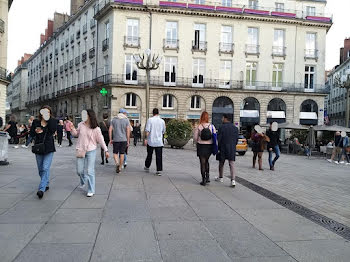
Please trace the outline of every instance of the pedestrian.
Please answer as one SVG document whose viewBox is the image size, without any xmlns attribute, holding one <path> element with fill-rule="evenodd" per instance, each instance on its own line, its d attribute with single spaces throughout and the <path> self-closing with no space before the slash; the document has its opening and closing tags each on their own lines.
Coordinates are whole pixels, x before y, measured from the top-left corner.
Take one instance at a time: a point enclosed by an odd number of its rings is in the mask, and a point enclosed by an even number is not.
<svg viewBox="0 0 350 262">
<path fill-rule="evenodd" d="M 49 190 L 50 170 L 51 165 L 53 157 L 55 151 L 54 137 L 53 137 L 57 129 L 57 120 L 53 118 L 51 109 L 47 104 L 41 108 L 38 118 L 33 121 L 30 132 L 31 137 L 34 139 L 34 144 L 32 148 L 32 152 L 35 153 L 37 165 L 38 170 L 40 178 L 40 182 L 39 187 L 37 192 L 37 196 L 41 199 L 45 192 Z"/>
<path fill-rule="evenodd" d="M 103 113 L 103 120 L 104 121 L 100 122 L 100 128 L 102 132 L 106 146 L 108 147 L 110 141 L 109 138 L 109 134 L 110 122 L 108 119 L 108 113 Z M 105 153 L 102 147 L 101 149 L 101 165 L 104 165 L 104 162 L 108 163 L 108 158 L 105 158 Z"/>
<path fill-rule="evenodd" d="M 10 144 L 14 144 L 15 145 L 14 148 L 18 148 L 18 142 L 17 133 L 18 131 L 16 119 L 15 115 L 11 115 L 10 118 L 10 120 L 4 130 L 4 132 L 8 132 L 8 133 L 10 137 Z"/>
<path fill-rule="evenodd" d="M 155 151 L 156 157 L 156 168 L 157 170 L 155 174 L 161 177 L 163 171 L 162 154 L 163 149 L 164 145 L 163 141 L 163 137 L 166 129 L 164 120 L 160 118 L 158 109 L 154 107 L 153 112 L 153 117 L 147 120 L 145 131 L 145 136 L 146 138 L 144 143 L 147 147 L 147 157 L 146 157 L 144 170 L 148 172 L 152 162 L 153 151 Z"/>
<path fill-rule="evenodd" d="M 238 129 L 230 120 L 229 116 L 226 114 L 224 114 L 222 120 L 223 123 L 218 132 L 218 148 L 219 150 L 216 158 L 219 162 L 219 176 L 215 178 L 216 181 L 223 182 L 223 174 L 224 164 L 226 160 L 228 160 L 230 168 L 231 186 L 234 187 L 236 186 L 235 179 L 234 164 L 236 156 L 236 146 L 238 142 Z"/>
<path fill-rule="evenodd" d="M 195 128 L 194 133 L 194 140 L 197 145 L 197 156 L 199 157 L 200 165 L 200 169 L 202 180 L 200 184 L 204 186 L 210 182 L 210 172 L 209 159 L 213 151 L 213 138 L 212 140 L 213 133 L 216 133 L 216 129 L 213 125 L 209 123 L 209 114 L 205 111 L 200 115 L 199 125 Z"/>
<path fill-rule="evenodd" d="M 124 156 L 129 145 L 130 141 L 130 123 L 127 117 L 127 111 L 123 108 L 121 108 L 118 115 L 112 119 L 109 129 L 109 135 L 110 143 L 113 144 L 113 150 L 114 158 L 116 166 L 116 173 L 120 173 L 123 167 L 124 163 Z"/>
<path fill-rule="evenodd" d="M 258 157 L 258 160 L 259 170 L 263 171 L 262 164 L 262 160 L 263 152 L 265 147 L 265 143 L 270 141 L 269 140 L 268 137 L 266 137 L 262 131 L 262 128 L 258 125 L 256 125 L 252 134 L 251 137 L 253 144 L 252 143 L 253 159 L 253 166 L 251 167 L 255 168 L 256 164 L 256 160 Z"/>
<path fill-rule="evenodd" d="M 63 133 L 64 125 L 63 120 L 59 120 L 57 127 L 57 138 L 58 146 L 61 147 L 62 147 Z"/>
<path fill-rule="evenodd" d="M 266 134 L 269 137 L 270 141 L 267 145 L 269 156 L 268 160 L 270 168 L 270 170 L 274 171 L 276 161 L 279 159 L 280 155 L 279 141 L 278 124 L 277 122 L 272 122 L 274 123 L 270 123 L 270 127 Z M 272 161 L 273 155 L 274 152 L 275 154 L 275 156 L 273 160 Z"/>
<path fill-rule="evenodd" d="M 31 143 L 33 139 L 30 134 L 29 132 L 29 134 L 26 141 L 25 145 L 22 145 L 23 148 L 28 148 L 29 144 Z M 30 130 L 34 119 L 34 116 L 30 116 L 30 118 L 28 120 L 28 130 Z"/>
<path fill-rule="evenodd" d="M 91 109 L 82 112 L 82 118 L 83 121 L 79 123 L 77 129 L 72 125 L 71 131 L 74 136 L 78 138 L 76 144 L 77 168 L 77 172 L 80 179 L 80 188 L 84 189 L 86 185 L 88 186 L 87 191 L 87 197 L 92 197 L 95 193 L 95 168 L 96 154 L 97 144 L 100 144 L 104 151 L 107 159 L 109 156 L 108 149 L 104 141 L 104 138 L 98 124 L 95 112 Z"/>
<path fill-rule="evenodd" d="M 3 119 L 0 115 L 0 130 L 2 130 L 3 124 Z"/>
<path fill-rule="evenodd" d="M 138 140 L 141 138 L 141 133 L 140 124 L 138 123 L 136 123 L 133 130 L 134 144 L 134 146 L 138 146 L 137 145 Z"/>
<path fill-rule="evenodd" d="M 339 155 L 338 157 L 338 161 L 340 164 L 344 164 L 345 156 L 347 160 L 347 161 L 346 165 L 350 164 L 350 160 L 348 155 L 346 151 L 346 149 L 349 145 L 349 138 L 346 134 L 346 132 L 342 131 L 341 134 L 340 149 L 341 147 L 342 151 Z"/>
<path fill-rule="evenodd" d="M 69 118 L 67 117 L 65 121 L 64 130 L 65 128 L 67 138 L 69 142 L 69 146 L 72 146 L 73 144 L 71 138 L 72 134 L 71 136 L 71 132 L 73 124 Z"/>
<path fill-rule="evenodd" d="M 341 132 L 339 131 L 338 130 L 335 134 L 334 141 L 334 145 L 332 154 L 330 159 L 326 159 L 331 163 L 332 163 L 335 157 L 341 154 L 342 150 L 341 145 L 341 141 L 342 137 L 341 136 Z M 339 161 L 335 161 L 334 163 L 339 164 Z"/>
</svg>

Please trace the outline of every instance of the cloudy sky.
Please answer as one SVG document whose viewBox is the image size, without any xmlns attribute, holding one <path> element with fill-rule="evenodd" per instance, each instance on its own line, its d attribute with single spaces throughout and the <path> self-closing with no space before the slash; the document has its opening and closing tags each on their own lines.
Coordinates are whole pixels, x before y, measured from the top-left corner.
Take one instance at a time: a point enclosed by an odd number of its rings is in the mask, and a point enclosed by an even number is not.
<svg viewBox="0 0 350 262">
<path fill-rule="evenodd" d="M 39 46 L 40 42 L 40 34 L 45 32 L 45 29 L 47 25 L 47 19 L 52 18 L 55 11 L 69 13 L 70 9 L 70 0 L 15 0 L 11 8 L 9 16 L 9 35 L 8 58 L 8 69 L 12 71 L 16 68 L 18 59 L 25 53 L 34 53 Z M 326 65 L 326 69 L 332 69 L 339 61 L 339 49 L 343 44 L 344 38 L 350 36 L 350 26 L 348 26 L 350 21 L 349 13 L 350 7 L 350 0 L 328 0 L 327 8 L 327 12 L 333 14 L 334 24 L 329 32 L 327 36 Z"/>
</svg>

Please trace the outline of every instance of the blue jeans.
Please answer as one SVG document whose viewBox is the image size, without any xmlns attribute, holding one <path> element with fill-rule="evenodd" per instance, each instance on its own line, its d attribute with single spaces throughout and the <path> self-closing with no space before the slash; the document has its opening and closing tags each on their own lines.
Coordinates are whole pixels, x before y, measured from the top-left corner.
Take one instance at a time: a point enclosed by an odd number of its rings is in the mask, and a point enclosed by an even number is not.
<svg viewBox="0 0 350 262">
<path fill-rule="evenodd" d="M 80 178 L 80 184 L 83 185 L 86 183 L 88 184 L 88 193 L 95 193 L 95 166 L 96 154 L 96 150 L 92 150 L 87 152 L 86 151 L 85 158 L 77 158 L 77 173 Z"/>
<path fill-rule="evenodd" d="M 33 138 L 32 139 L 31 135 L 28 135 L 28 138 L 25 144 L 25 146 L 27 146 L 32 142 Z"/>
<path fill-rule="evenodd" d="M 270 168 L 274 166 L 276 161 L 277 161 L 280 156 L 280 150 L 278 145 L 277 145 L 271 149 L 274 149 L 271 151 L 269 151 L 269 157 L 268 161 L 269 161 Z M 275 156 L 276 155 L 274 159 L 272 161 L 273 152 L 275 152 Z"/>
<path fill-rule="evenodd" d="M 38 166 L 39 175 L 41 179 L 38 190 L 41 191 L 45 192 L 46 187 L 49 185 L 50 175 L 50 169 L 53 157 L 54 152 L 43 155 L 36 154 L 37 168 Z"/>
</svg>

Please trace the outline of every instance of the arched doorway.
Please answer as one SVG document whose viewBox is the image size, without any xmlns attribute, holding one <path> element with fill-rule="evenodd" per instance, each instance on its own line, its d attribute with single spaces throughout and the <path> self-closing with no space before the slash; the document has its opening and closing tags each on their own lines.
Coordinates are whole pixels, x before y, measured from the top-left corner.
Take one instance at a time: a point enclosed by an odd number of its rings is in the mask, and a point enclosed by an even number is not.
<svg viewBox="0 0 350 262">
<path fill-rule="evenodd" d="M 278 123 L 282 123 L 286 122 L 286 105 L 284 101 L 282 99 L 278 98 L 273 98 L 269 103 L 267 109 L 267 123 L 277 122 Z"/>
<path fill-rule="evenodd" d="M 258 100 L 253 97 L 249 97 L 244 99 L 241 105 L 240 112 L 241 132 L 246 135 L 246 137 L 250 136 L 250 134 L 254 126 L 260 123 L 260 104 Z"/>
<path fill-rule="evenodd" d="M 231 99 L 227 97 L 220 97 L 214 100 L 212 111 L 212 122 L 216 128 L 220 128 L 222 122 L 222 118 L 223 114 L 227 114 L 230 118 L 230 121 L 233 122 L 234 111 L 234 107 L 233 103 Z"/>
<path fill-rule="evenodd" d="M 318 106 L 316 102 L 314 100 L 308 99 L 303 102 L 300 107 L 300 113 L 299 117 L 300 121 L 300 124 L 305 125 L 317 125 L 318 123 Z"/>
</svg>

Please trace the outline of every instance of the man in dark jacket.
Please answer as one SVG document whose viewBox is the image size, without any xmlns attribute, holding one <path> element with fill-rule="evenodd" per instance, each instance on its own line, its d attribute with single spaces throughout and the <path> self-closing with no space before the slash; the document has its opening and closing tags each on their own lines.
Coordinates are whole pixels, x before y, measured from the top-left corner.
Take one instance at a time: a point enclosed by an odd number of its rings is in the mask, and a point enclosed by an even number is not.
<svg viewBox="0 0 350 262">
<path fill-rule="evenodd" d="M 268 159 L 270 167 L 270 170 L 274 171 L 274 167 L 276 162 L 280 156 L 279 140 L 278 125 L 275 121 L 274 123 L 270 123 L 270 129 L 266 132 L 266 136 L 268 136 L 270 140 L 270 142 L 268 142 L 267 147 L 269 154 L 269 159 Z M 273 151 L 275 154 L 275 158 L 272 160 L 273 155 Z"/>
<path fill-rule="evenodd" d="M 235 182 L 234 163 L 236 155 L 236 147 L 238 140 L 238 129 L 230 120 L 228 115 L 224 114 L 223 117 L 223 124 L 220 128 L 218 132 L 218 147 L 219 151 L 217 155 L 217 159 L 219 162 L 219 177 L 214 178 L 217 181 L 223 182 L 223 174 L 224 164 L 227 159 L 229 162 L 231 178 L 231 187 L 235 187 L 236 183 Z"/>
</svg>

